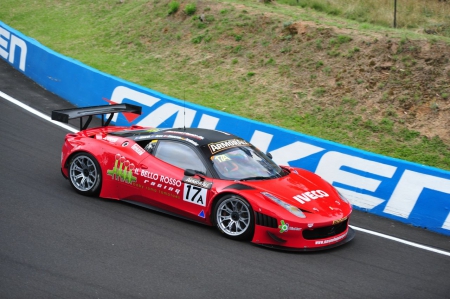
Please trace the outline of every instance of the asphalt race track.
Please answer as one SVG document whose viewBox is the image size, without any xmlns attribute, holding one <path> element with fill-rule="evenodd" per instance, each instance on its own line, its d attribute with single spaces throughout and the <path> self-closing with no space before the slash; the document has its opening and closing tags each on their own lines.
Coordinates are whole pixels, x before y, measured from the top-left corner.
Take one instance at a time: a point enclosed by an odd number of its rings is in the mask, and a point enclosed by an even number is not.
<svg viewBox="0 0 450 299">
<path fill-rule="evenodd" d="M 437 234 L 357 211 L 353 213 L 351 224 L 356 227 L 378 232 L 441 250 L 444 254 L 411 246 L 357 230 L 355 239 L 349 244 L 332 250 L 312 253 L 288 253 L 265 249 L 248 243 L 231 241 L 221 236 L 215 229 L 123 203 L 81 196 L 74 192 L 60 173 L 60 152 L 66 130 L 42 119 L 0 97 L 0 298 L 274 298 L 450 298 L 450 237 Z M 0 91 L 48 115 L 54 109 L 67 108 L 71 105 L 37 86 L 0 59 Z"/>
</svg>

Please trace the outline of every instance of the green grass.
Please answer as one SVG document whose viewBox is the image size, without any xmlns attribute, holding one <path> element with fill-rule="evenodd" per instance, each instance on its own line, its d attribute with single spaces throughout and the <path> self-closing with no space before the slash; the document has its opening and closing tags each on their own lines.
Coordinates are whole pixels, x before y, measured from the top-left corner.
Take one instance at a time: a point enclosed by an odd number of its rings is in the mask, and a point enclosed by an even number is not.
<svg viewBox="0 0 450 299">
<path fill-rule="evenodd" d="M 426 90 L 414 84 L 412 77 L 420 73 L 423 62 L 417 56 L 418 47 L 415 41 L 429 40 L 430 45 L 450 44 L 450 40 L 437 34 L 430 37 L 419 34 L 417 28 L 430 26 L 429 22 L 420 23 L 417 15 L 411 14 L 415 30 L 408 30 L 409 25 L 401 25 L 402 29 L 393 30 L 387 22 L 374 15 L 367 15 L 372 1 L 356 1 L 352 10 L 337 0 L 319 1 L 290 1 L 291 7 L 279 4 L 288 1 L 280 0 L 276 5 L 247 0 L 235 1 L 231 0 L 204 2 L 159 0 L 105 1 L 75 0 L 71 1 L 51 0 L 2 0 L 0 20 L 56 51 L 110 74 L 169 95 L 198 104 L 377 153 L 450 170 L 450 145 L 437 137 L 427 137 L 407 126 L 409 120 L 396 112 L 399 107 L 423 104 L 433 113 L 439 113 L 440 102 L 425 102 Z M 384 80 L 361 76 L 373 69 L 378 64 L 370 65 L 370 50 L 388 38 L 398 42 L 397 52 L 390 56 L 394 62 L 391 68 L 382 72 L 389 73 Z M 433 95 L 438 94 L 441 99 L 449 99 L 450 70 L 447 74 L 436 74 L 440 80 L 432 80 L 428 88 Z M 308 27 L 304 34 L 286 32 L 297 20 L 317 24 L 317 28 Z M 410 93 L 396 97 L 395 92 L 402 86 Z M 376 98 L 375 105 L 364 105 L 366 98 Z M 200 22 L 198 15 L 205 13 L 206 22 Z M 329 26 L 350 32 L 334 32 Z M 438 15 L 432 15 L 434 20 L 441 20 Z M 431 9 L 422 11 L 433 14 Z M 450 64 L 443 60 L 438 63 Z"/>
<path fill-rule="evenodd" d="M 387 27 L 394 27 L 394 0 L 290 0 L 278 0 L 277 3 L 282 3 L 303 8 L 307 8 L 326 13 L 330 15 L 342 17 L 362 23 L 367 23 Z M 433 0 L 429 1 L 425 0 L 397 0 L 396 24 L 397 28 L 402 28 L 414 30 L 422 28 L 428 30 L 432 30 L 434 34 L 439 34 L 445 36 L 450 37 L 450 4 L 443 1 Z"/>
<path fill-rule="evenodd" d="M 169 3 L 168 6 L 169 9 L 168 12 L 169 15 L 174 14 L 178 11 L 180 4 L 180 3 L 176 1 L 173 1 Z M 195 9 L 194 10 L 195 12 Z"/>
</svg>

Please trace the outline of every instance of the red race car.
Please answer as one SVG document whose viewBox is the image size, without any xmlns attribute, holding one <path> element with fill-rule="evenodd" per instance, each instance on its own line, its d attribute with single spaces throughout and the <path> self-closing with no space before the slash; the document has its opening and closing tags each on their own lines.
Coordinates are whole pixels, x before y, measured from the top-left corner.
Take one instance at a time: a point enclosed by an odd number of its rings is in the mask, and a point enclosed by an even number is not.
<svg viewBox="0 0 450 299">
<path fill-rule="evenodd" d="M 234 135 L 221 131 L 197 128 L 183 128 L 161 129 L 136 126 L 126 127 L 108 126 L 114 113 L 122 112 L 141 114 L 141 107 L 128 104 L 113 105 L 59 110 L 52 111 L 52 119 L 67 123 L 71 118 L 80 118 L 80 132 L 67 134 L 62 150 L 61 171 L 79 194 L 125 201 L 215 227 L 226 237 L 238 240 L 249 240 L 256 244 L 274 248 L 305 251 L 332 248 L 353 240 L 354 232 L 349 226 L 349 218 L 352 211 L 351 205 L 334 187 L 312 172 L 288 166 L 280 166 L 273 162 L 270 155 L 262 152 L 248 142 Z M 102 115 L 102 127 L 87 129 L 93 115 Z M 82 120 L 84 116 L 90 117 L 83 126 Z M 109 119 L 104 121 L 104 114 L 110 114 Z"/>
</svg>

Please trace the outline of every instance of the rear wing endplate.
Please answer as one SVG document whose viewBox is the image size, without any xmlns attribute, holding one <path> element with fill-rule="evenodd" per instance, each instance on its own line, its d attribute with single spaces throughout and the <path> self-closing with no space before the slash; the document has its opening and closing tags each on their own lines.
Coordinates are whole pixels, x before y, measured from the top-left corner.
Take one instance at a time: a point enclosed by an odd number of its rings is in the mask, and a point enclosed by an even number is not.
<svg viewBox="0 0 450 299">
<path fill-rule="evenodd" d="M 136 105 L 128 104 L 114 104 L 112 105 L 94 106 L 88 107 L 74 108 L 58 110 L 53 110 L 51 116 L 52 120 L 55 120 L 60 122 L 67 123 L 71 119 L 80 118 L 80 130 L 86 130 L 92 120 L 92 115 L 102 115 L 102 126 L 108 126 L 110 123 L 115 113 L 126 112 L 140 115 L 142 112 L 142 107 Z M 84 125 L 82 119 L 84 116 L 88 116 L 88 118 Z M 105 114 L 111 114 L 108 118 L 105 123 Z"/>
</svg>

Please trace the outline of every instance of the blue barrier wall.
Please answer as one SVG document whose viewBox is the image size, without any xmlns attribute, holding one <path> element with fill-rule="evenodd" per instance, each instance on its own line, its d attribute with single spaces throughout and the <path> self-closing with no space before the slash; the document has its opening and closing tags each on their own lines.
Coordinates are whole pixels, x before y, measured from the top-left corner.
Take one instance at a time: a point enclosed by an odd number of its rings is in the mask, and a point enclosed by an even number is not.
<svg viewBox="0 0 450 299">
<path fill-rule="evenodd" d="M 305 168 L 318 174 L 331 183 L 352 202 L 355 208 L 450 236 L 450 172 L 371 153 L 284 129 L 181 101 L 155 91 L 137 85 L 98 71 L 79 62 L 59 54 L 49 49 L 5 24 L 0 21 L 0 57 L 43 87 L 78 106 L 103 105 L 107 102 L 137 104 L 143 106 L 143 114 L 135 119 L 127 119 L 122 115 L 114 116 L 113 121 L 118 125 L 128 125 L 133 124 L 158 127 L 198 127 L 216 129 L 230 132 L 250 141 L 264 151 L 270 152 L 277 163 Z"/>
</svg>

